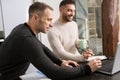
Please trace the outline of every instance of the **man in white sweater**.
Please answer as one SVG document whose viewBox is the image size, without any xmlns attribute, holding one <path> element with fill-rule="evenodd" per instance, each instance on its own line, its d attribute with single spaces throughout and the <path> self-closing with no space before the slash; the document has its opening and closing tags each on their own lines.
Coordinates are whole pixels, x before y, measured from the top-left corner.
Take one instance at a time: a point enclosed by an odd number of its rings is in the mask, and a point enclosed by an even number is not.
<svg viewBox="0 0 120 80">
<path fill-rule="evenodd" d="M 70 0 L 64 0 L 60 3 L 59 7 L 60 15 L 58 20 L 54 23 L 53 28 L 50 29 L 48 33 L 48 38 L 50 45 L 51 46 L 54 53 L 60 58 L 66 60 L 73 60 L 78 62 L 83 61 L 89 57 L 90 56 L 94 55 L 91 50 L 86 50 L 83 55 L 81 52 L 81 55 L 78 51 L 76 47 L 76 44 L 75 44 L 78 39 L 78 29 L 77 25 L 75 21 L 73 21 L 73 18 L 75 14 L 75 5 L 74 1 Z"/>
</svg>

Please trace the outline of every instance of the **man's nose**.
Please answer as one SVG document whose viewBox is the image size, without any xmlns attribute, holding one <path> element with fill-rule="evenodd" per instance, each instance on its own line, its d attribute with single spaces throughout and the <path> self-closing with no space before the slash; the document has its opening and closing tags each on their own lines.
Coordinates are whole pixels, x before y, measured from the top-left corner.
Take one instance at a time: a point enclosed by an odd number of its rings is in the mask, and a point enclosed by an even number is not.
<svg viewBox="0 0 120 80">
<path fill-rule="evenodd" d="M 48 26 L 53 27 L 53 23 L 52 23 Z"/>
</svg>

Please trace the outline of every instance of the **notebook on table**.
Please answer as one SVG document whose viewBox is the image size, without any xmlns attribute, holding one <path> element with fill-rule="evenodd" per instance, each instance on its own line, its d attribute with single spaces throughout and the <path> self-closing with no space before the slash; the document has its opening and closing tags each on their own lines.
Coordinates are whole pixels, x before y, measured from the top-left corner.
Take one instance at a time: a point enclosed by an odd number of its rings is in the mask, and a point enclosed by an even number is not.
<svg viewBox="0 0 120 80">
<path fill-rule="evenodd" d="M 86 60 L 86 61 L 90 61 L 96 58 L 98 58 L 102 60 L 104 60 L 108 58 L 104 55 L 94 55 L 96 56 L 92 56 L 87 59 Z"/>
</svg>

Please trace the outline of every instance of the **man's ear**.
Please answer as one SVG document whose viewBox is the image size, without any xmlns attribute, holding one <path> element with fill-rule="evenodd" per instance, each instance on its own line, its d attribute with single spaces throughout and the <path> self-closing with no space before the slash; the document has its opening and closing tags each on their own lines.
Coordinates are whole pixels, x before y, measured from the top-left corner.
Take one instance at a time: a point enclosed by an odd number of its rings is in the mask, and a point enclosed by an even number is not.
<svg viewBox="0 0 120 80">
<path fill-rule="evenodd" d="M 62 12 L 63 10 L 62 6 L 61 8 L 60 6 L 59 11 Z"/>
<path fill-rule="evenodd" d="M 34 14 L 34 20 L 37 20 L 39 17 L 37 14 Z"/>
<path fill-rule="evenodd" d="M 33 15 L 33 19 L 35 23 L 38 22 L 39 18 L 40 18 L 39 15 L 35 14 Z"/>
</svg>

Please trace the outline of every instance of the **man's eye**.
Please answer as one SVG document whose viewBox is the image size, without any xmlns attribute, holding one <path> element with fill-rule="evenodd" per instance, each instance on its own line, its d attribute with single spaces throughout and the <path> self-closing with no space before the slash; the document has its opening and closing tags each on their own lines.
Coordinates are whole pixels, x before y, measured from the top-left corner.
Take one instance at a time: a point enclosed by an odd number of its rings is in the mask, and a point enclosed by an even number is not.
<svg viewBox="0 0 120 80">
<path fill-rule="evenodd" d="M 48 19 L 48 21 L 52 21 L 52 19 Z"/>
</svg>

